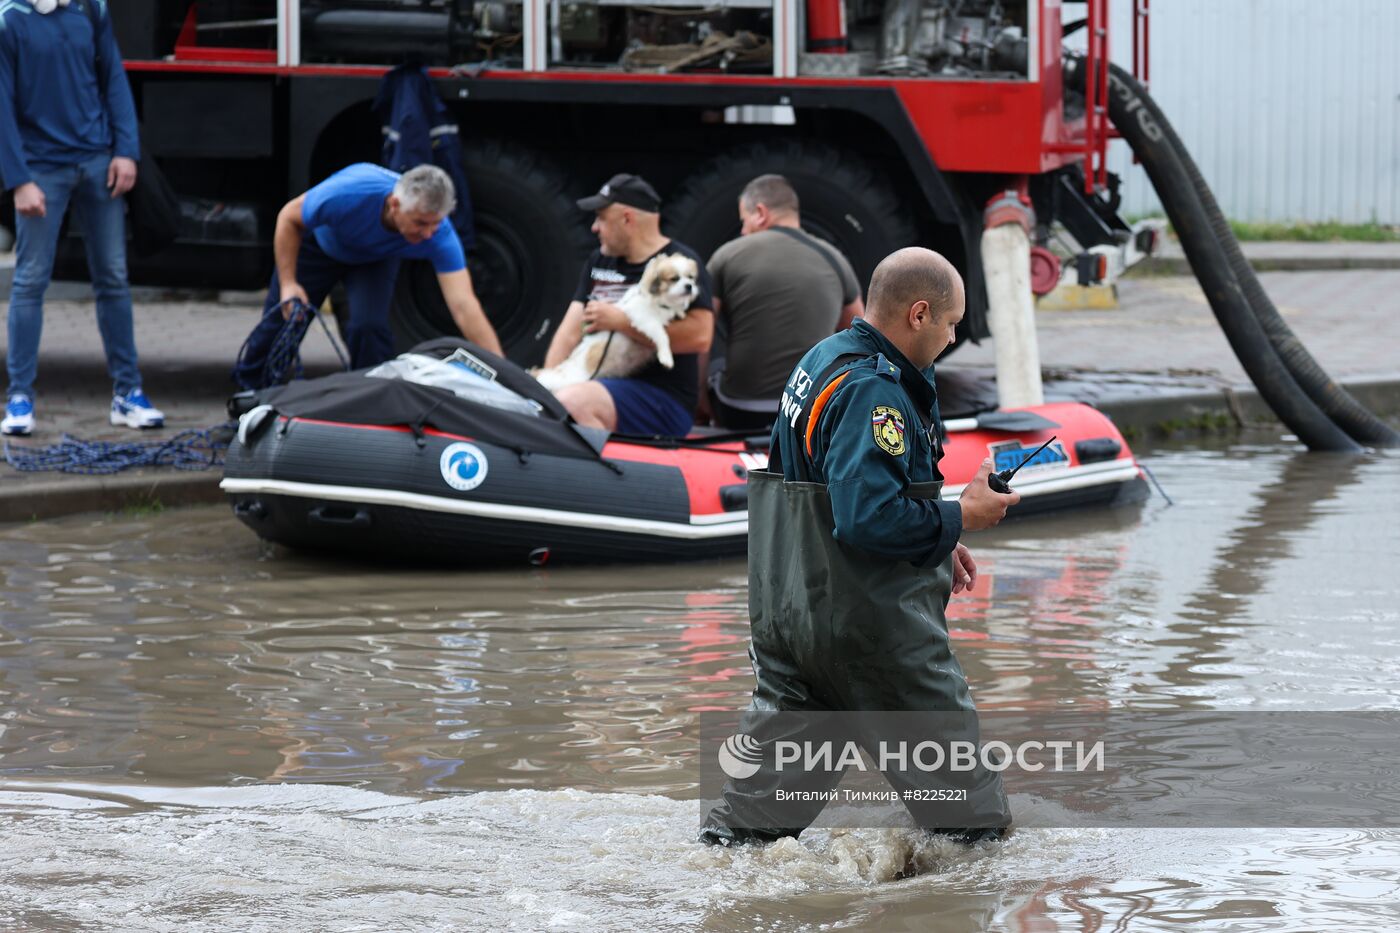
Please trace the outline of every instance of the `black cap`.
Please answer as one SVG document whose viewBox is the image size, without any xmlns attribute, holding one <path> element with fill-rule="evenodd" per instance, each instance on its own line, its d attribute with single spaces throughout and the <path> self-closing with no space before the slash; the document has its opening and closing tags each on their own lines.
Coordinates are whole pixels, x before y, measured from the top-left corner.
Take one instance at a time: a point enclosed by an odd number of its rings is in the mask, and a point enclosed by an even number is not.
<svg viewBox="0 0 1400 933">
<path fill-rule="evenodd" d="M 660 209 L 660 198 L 654 188 L 640 176 L 631 174 L 617 174 L 606 182 L 596 195 L 577 200 L 578 208 L 587 211 L 595 211 L 614 203 L 622 204 L 653 213 L 658 213 Z"/>
</svg>

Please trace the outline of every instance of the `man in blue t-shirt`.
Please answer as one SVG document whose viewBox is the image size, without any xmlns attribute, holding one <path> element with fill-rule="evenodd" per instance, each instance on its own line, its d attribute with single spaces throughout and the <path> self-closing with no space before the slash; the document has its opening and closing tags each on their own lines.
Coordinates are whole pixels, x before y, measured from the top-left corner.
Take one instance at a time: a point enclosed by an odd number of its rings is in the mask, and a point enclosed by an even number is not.
<svg viewBox="0 0 1400 933">
<path fill-rule="evenodd" d="M 343 333 L 354 369 L 376 365 L 394 355 L 388 316 L 400 260 L 406 258 L 431 260 L 448 307 L 462 336 L 499 355 L 501 346 L 474 293 L 461 244 L 447 217 L 455 207 L 455 193 L 449 176 L 436 166 L 421 165 L 401 175 L 370 163 L 348 166 L 285 205 L 278 215 L 274 237 L 275 267 L 262 318 L 250 336 L 232 377 L 243 388 L 260 388 L 266 359 L 295 299 L 317 309 L 337 282 L 345 284 L 350 314 Z"/>
<path fill-rule="evenodd" d="M 126 266 L 124 194 L 135 184 L 140 153 L 135 108 L 113 32 L 110 11 L 104 0 L 0 0 L 0 188 L 13 190 L 16 214 L 16 263 L 7 318 L 9 390 L 0 433 L 27 436 L 34 428 L 34 389 L 43 319 L 43 298 L 50 280 L 60 231 L 69 206 L 82 231 L 95 298 L 97 320 L 114 389 L 109 420 L 115 425 L 149 429 L 163 425 L 163 415 L 143 395 L 133 330 L 132 307 Z"/>
</svg>

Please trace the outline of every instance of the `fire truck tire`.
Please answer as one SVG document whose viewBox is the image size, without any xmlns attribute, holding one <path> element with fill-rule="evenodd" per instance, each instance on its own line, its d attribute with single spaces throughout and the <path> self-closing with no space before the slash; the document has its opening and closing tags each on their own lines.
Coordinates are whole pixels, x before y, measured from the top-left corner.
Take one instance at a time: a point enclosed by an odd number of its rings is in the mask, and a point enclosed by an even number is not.
<svg viewBox="0 0 1400 933">
<path fill-rule="evenodd" d="M 464 145 L 464 160 L 473 208 L 476 242 L 467 259 L 475 291 L 509 358 L 522 365 L 539 364 L 576 287 L 578 272 L 594 245 L 567 190 L 565 176 L 542 156 L 520 146 L 496 140 L 481 140 Z M 460 335 L 442 296 L 431 263 L 406 260 L 400 270 L 390 317 L 399 353 L 426 339 Z"/>
<path fill-rule="evenodd" d="M 672 234 L 707 258 L 720 245 L 740 235 L 736 201 L 745 184 L 760 174 L 777 173 L 786 177 L 798 192 L 803 229 L 837 246 L 852 265 L 863 290 L 876 265 L 894 250 L 920 242 L 908 199 L 901 199 L 884 175 L 863 157 L 817 142 L 794 140 L 777 144 L 754 144 L 721 156 L 701 167 L 662 211 Z"/>
<path fill-rule="evenodd" d="M 0 194 L 0 252 L 8 252 L 15 242 L 16 221 L 12 193 L 7 191 Z"/>
</svg>

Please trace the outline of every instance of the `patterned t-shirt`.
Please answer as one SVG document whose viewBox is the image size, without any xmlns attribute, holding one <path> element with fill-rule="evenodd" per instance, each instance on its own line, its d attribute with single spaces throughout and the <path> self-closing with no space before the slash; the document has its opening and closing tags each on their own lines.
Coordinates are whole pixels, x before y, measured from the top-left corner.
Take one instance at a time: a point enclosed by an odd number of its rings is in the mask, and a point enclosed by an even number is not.
<svg viewBox="0 0 1400 933">
<path fill-rule="evenodd" d="M 682 254 L 696 261 L 698 271 L 697 294 L 688 312 L 712 313 L 713 303 L 711 283 L 704 264 L 694 250 L 673 239 L 642 263 L 632 263 L 621 257 L 606 256 L 596 249 L 583 268 L 573 300 L 587 303 L 591 299 L 617 304 L 630 287 L 639 282 L 648 262 L 656 256 L 666 254 Z M 675 354 L 675 368 L 667 370 L 654 360 L 632 378 L 654 385 L 672 397 L 688 411 L 694 412 L 698 401 L 698 353 Z"/>
</svg>

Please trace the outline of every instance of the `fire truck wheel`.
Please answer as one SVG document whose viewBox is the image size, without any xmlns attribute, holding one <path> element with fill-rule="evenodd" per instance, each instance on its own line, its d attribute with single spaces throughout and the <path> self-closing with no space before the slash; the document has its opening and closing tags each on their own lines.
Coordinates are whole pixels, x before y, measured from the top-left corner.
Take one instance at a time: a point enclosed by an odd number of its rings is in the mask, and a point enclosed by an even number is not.
<svg viewBox="0 0 1400 933">
<path fill-rule="evenodd" d="M 539 155 L 524 147 L 493 140 L 471 142 L 464 147 L 464 159 L 473 210 L 476 242 L 467 259 L 474 288 L 510 359 L 524 366 L 540 364 L 577 283 L 578 272 L 594 244 L 567 190 L 564 175 Z M 401 266 L 391 317 L 399 353 L 426 339 L 460 335 L 441 295 L 431 263 L 407 260 Z"/>
<path fill-rule="evenodd" d="M 13 203 L 13 198 L 11 192 L 2 192 L 0 196 L 0 252 L 7 252 L 14 243 L 16 226 L 16 221 Z"/>
<path fill-rule="evenodd" d="M 706 258 L 719 246 L 741 234 L 736 202 L 745 184 L 760 174 L 781 173 L 794 186 L 800 201 L 802 226 L 807 231 L 836 245 L 850 262 L 863 289 L 876 265 L 892 251 L 918 242 L 917 229 L 907 199 L 901 199 L 884 175 L 860 156 L 805 139 L 778 144 L 758 144 L 735 150 L 701 167 L 663 209 L 671 233 Z"/>
</svg>

